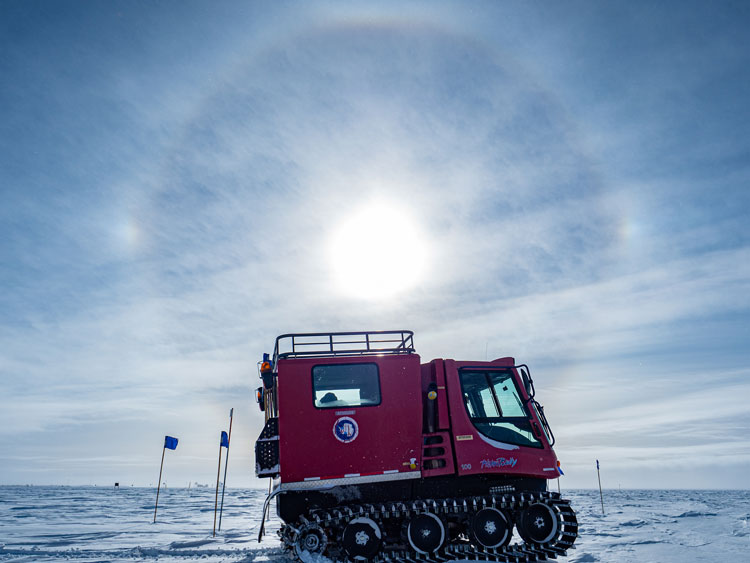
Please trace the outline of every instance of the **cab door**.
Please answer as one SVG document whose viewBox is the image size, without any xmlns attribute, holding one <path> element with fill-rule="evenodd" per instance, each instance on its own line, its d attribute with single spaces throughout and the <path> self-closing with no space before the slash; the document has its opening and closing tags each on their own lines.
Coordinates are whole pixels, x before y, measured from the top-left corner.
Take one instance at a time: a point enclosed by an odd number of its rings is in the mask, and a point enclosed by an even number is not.
<svg viewBox="0 0 750 563">
<path fill-rule="evenodd" d="M 528 395 L 519 382 L 512 357 L 494 362 L 457 362 L 453 360 L 445 360 L 446 378 L 454 444 L 459 475 L 482 473 L 497 473 L 552 478 L 556 477 L 556 457 L 541 430 L 541 425 L 529 407 Z"/>
<path fill-rule="evenodd" d="M 280 463 L 282 482 L 305 482 L 335 479 L 348 479 L 352 481 L 377 481 L 419 473 L 422 415 L 420 393 L 420 370 L 419 355 L 411 355 L 301 359 L 281 359 L 278 368 L 279 400 Z"/>
</svg>

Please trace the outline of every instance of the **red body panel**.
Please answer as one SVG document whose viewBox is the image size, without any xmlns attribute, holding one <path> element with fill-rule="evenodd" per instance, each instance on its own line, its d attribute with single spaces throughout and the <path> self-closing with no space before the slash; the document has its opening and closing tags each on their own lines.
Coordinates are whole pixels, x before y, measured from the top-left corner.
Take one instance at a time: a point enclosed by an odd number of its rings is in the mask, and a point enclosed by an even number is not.
<svg viewBox="0 0 750 563">
<path fill-rule="evenodd" d="M 278 366 L 279 433 L 279 458 L 282 483 L 288 483 L 316 479 L 339 478 L 351 476 L 413 471 L 420 466 L 423 415 L 419 355 L 405 355 L 353 357 L 279 359 Z M 348 364 L 354 363 L 374 363 L 378 365 L 382 403 L 375 406 L 322 409 L 314 407 L 312 385 L 312 369 L 315 365 Z M 356 422 L 357 436 L 352 442 L 344 443 L 336 438 L 333 430 L 334 424 L 343 417 L 349 417 Z"/>
<path fill-rule="evenodd" d="M 458 372 L 461 367 L 491 367 L 514 366 L 514 358 L 503 358 L 490 362 L 473 362 L 446 360 L 440 362 L 444 365 L 451 425 L 458 475 L 483 474 L 511 474 L 551 479 L 557 477 L 557 459 L 543 433 L 539 430 L 541 440 L 544 447 L 538 448 L 509 445 L 504 446 L 498 442 L 493 443 L 478 432 L 472 423 L 464 405 Z M 523 387 L 519 385 L 523 400 L 529 399 Z M 532 412 L 533 419 L 540 430 L 541 425 Z M 516 372 L 515 377 L 518 383 L 518 376 Z"/>
</svg>

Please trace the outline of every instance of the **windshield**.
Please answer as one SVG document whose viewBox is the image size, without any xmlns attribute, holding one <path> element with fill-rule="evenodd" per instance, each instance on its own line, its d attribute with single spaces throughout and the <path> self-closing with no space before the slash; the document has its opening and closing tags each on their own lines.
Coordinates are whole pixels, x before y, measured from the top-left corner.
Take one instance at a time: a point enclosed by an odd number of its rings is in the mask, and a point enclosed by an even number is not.
<svg viewBox="0 0 750 563">
<path fill-rule="evenodd" d="M 532 431 L 528 412 L 521 401 L 520 394 L 510 371 L 491 371 L 471 369 L 463 369 L 459 372 L 464 401 L 469 417 L 478 431 L 490 439 L 505 443 L 523 446 L 543 447 Z"/>
</svg>

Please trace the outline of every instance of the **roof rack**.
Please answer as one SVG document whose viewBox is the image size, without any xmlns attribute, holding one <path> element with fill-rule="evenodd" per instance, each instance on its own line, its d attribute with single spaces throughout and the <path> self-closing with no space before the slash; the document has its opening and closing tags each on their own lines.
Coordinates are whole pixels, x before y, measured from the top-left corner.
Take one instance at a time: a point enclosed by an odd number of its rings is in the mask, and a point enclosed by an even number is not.
<svg viewBox="0 0 750 563">
<path fill-rule="evenodd" d="M 277 336 L 273 356 L 275 367 L 278 359 L 312 357 L 350 356 L 398 355 L 415 353 L 413 342 L 413 332 L 408 330 L 387 331 L 332 332 L 285 334 Z"/>
</svg>

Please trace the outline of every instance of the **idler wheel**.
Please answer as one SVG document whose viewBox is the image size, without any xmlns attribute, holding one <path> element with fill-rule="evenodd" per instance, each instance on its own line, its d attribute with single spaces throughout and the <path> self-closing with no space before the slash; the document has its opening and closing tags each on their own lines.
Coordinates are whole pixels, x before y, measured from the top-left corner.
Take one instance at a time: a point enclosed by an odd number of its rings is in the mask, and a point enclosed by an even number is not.
<svg viewBox="0 0 750 563">
<path fill-rule="evenodd" d="M 521 537 L 528 543 L 543 544 L 553 541 L 559 536 L 560 528 L 560 521 L 557 512 L 551 507 L 542 503 L 534 503 L 521 512 L 518 524 L 518 530 Z"/>
<path fill-rule="evenodd" d="M 419 553 L 424 554 L 428 554 L 438 550 L 443 545 L 445 538 L 445 529 L 443 523 L 437 515 L 430 513 L 422 513 L 414 516 L 409 522 L 407 530 L 407 538 L 412 548 Z"/>
<path fill-rule="evenodd" d="M 346 552 L 352 559 L 359 560 L 370 560 L 379 552 L 382 540 L 382 536 L 380 528 L 376 522 L 369 518 L 365 517 L 360 517 L 352 520 L 347 524 L 343 532 L 342 540 L 342 544 Z"/>
<path fill-rule="evenodd" d="M 495 508 L 488 507 L 481 510 L 476 513 L 472 520 L 471 529 L 473 536 L 479 544 L 487 548 L 495 548 L 509 543 L 512 536 L 512 525 L 505 514 Z"/>
<path fill-rule="evenodd" d="M 309 524 L 301 529 L 294 544 L 295 551 L 298 558 L 303 559 L 306 554 L 323 554 L 327 545 L 327 537 L 323 529 L 314 524 Z"/>
</svg>

